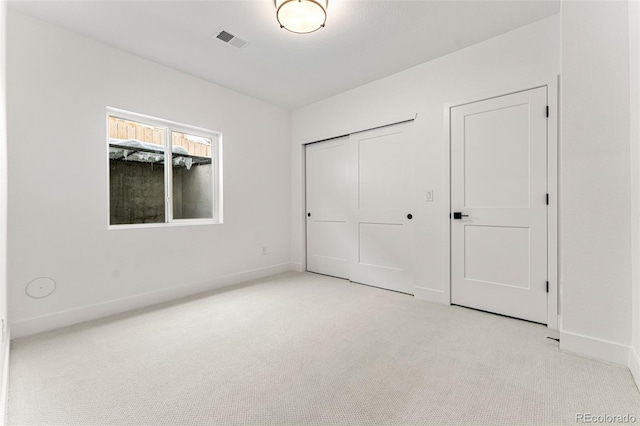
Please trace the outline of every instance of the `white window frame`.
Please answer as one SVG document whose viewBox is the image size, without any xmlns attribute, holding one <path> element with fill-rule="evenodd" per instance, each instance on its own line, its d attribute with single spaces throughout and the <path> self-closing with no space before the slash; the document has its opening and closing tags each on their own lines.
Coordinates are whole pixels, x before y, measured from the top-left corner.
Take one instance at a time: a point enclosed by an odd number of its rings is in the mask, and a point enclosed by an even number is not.
<svg viewBox="0 0 640 426">
<path fill-rule="evenodd" d="M 223 224 L 222 171 L 222 140 L 223 136 L 221 132 L 175 122 L 111 107 L 106 107 L 106 134 L 107 182 L 108 187 L 107 194 L 107 229 L 118 229 L 147 228 L 175 226 Z M 165 222 L 159 223 L 111 224 L 110 172 L 109 163 L 109 117 L 115 117 L 140 123 L 164 129 L 164 158 L 172 158 L 172 143 L 171 132 L 178 132 L 211 140 L 212 187 L 213 218 L 173 219 L 173 161 L 164 161 L 164 180 Z"/>
</svg>

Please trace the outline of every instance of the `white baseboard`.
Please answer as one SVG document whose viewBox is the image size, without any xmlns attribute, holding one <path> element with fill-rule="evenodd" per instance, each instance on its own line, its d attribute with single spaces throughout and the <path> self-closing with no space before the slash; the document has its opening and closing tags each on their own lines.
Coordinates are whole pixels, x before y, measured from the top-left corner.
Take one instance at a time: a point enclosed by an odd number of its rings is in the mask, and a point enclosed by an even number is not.
<svg viewBox="0 0 640 426">
<path fill-rule="evenodd" d="M 417 299 L 447 305 L 451 304 L 446 293 L 440 290 L 431 289 L 424 287 L 414 286 L 414 297 Z"/>
<path fill-rule="evenodd" d="M 9 371 L 10 361 L 10 338 L 11 338 L 9 325 L 7 326 L 6 337 L 5 341 L 2 345 L 1 352 L 2 350 L 2 370 L 0 396 L 0 425 L 8 424 L 7 414 L 8 396 Z"/>
<path fill-rule="evenodd" d="M 292 262 L 290 263 L 291 267 L 291 271 L 300 272 L 304 272 L 304 271 L 302 263 L 294 262 Z"/>
<path fill-rule="evenodd" d="M 71 325 L 133 310 L 193 295 L 198 293 L 229 286 L 293 270 L 290 263 L 283 263 L 215 278 L 209 281 L 172 287 L 114 300 L 99 303 L 27 319 L 16 321 L 11 324 L 13 338 L 18 338 Z"/>
<path fill-rule="evenodd" d="M 637 386 L 640 390 L 640 356 L 633 346 L 629 350 L 629 356 L 628 365 Z"/>
<path fill-rule="evenodd" d="M 564 331 L 560 331 L 560 349 L 572 352 L 594 358 L 626 366 L 628 366 L 629 358 L 629 347 L 625 345 L 572 333 Z"/>
</svg>

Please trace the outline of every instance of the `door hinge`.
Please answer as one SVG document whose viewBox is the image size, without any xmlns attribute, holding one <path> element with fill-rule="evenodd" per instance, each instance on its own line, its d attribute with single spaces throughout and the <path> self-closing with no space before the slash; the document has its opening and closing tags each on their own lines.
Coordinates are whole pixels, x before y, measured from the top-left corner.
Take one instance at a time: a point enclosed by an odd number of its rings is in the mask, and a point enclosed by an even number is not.
<svg viewBox="0 0 640 426">
<path fill-rule="evenodd" d="M 546 281 L 546 292 L 549 293 L 549 283 L 550 282 Z"/>
<path fill-rule="evenodd" d="M 549 117 L 549 106 L 546 106 L 546 117 Z"/>
<path fill-rule="evenodd" d="M 547 192 L 546 197 L 546 205 L 549 205 L 549 195 Z"/>
</svg>

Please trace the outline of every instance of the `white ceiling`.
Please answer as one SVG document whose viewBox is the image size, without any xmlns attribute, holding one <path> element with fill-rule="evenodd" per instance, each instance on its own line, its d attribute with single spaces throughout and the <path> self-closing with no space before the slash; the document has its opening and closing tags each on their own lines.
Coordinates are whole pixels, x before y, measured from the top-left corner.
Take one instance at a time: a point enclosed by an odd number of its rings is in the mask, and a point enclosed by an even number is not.
<svg viewBox="0 0 640 426">
<path fill-rule="evenodd" d="M 48 0 L 44 1 L 11 1 L 11 8 L 88 36 L 101 42 L 288 109 L 300 107 L 444 55 L 560 12 L 559 0 L 524 1 L 520 0 L 486 1 L 482 0 L 462 1 L 404 1 L 329 0 L 327 26 L 315 33 L 300 35 L 280 29 L 276 21 L 273 0 L 194 1 L 190 0 L 168 1 L 142 0 L 63 1 Z M 250 42 L 240 50 L 213 38 L 220 27 Z"/>
</svg>

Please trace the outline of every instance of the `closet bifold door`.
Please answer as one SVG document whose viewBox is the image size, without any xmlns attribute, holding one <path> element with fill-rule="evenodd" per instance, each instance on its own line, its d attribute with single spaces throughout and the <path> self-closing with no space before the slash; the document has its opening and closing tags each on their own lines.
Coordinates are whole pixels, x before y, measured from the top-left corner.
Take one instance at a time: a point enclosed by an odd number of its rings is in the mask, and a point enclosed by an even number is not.
<svg viewBox="0 0 640 426">
<path fill-rule="evenodd" d="M 348 145 L 349 136 L 338 139 L 306 145 L 306 222 L 307 244 L 307 271 L 348 279 L 349 275 L 349 265 L 348 258 L 350 245 L 348 223 L 350 166 Z"/>
<path fill-rule="evenodd" d="M 410 294 L 414 294 L 415 242 L 415 214 L 414 191 L 412 171 L 414 167 L 413 160 L 414 154 L 412 133 L 413 121 L 349 135 L 349 154 L 351 167 L 349 207 L 349 277 L 352 281 Z"/>
</svg>

